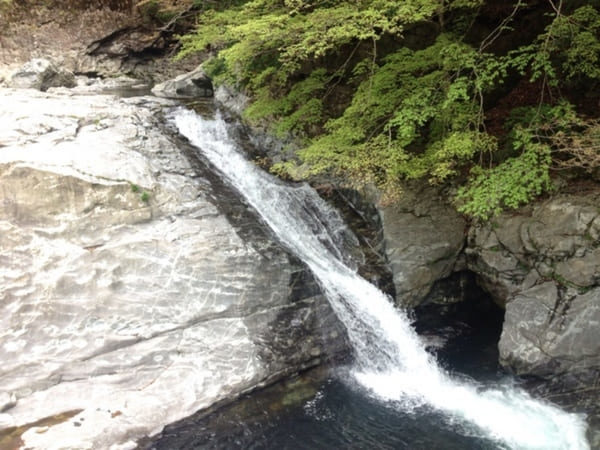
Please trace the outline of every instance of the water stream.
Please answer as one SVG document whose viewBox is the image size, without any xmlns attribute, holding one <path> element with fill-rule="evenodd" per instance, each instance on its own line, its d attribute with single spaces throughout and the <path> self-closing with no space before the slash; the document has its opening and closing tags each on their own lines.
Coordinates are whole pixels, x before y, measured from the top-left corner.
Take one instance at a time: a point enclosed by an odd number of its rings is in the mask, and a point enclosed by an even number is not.
<svg viewBox="0 0 600 450">
<path fill-rule="evenodd" d="M 429 406 L 447 417 L 454 423 L 474 427 L 481 436 L 496 441 L 500 448 L 549 450 L 554 449 L 576 450 L 589 448 L 585 435 L 587 425 L 581 416 L 567 413 L 554 406 L 531 398 L 527 393 L 509 386 L 489 386 L 485 388 L 450 377 L 427 351 L 405 315 L 394 307 L 387 296 L 357 274 L 355 269 L 346 260 L 342 243 L 347 235 L 345 226 L 339 215 L 306 184 L 286 184 L 266 173 L 247 160 L 228 133 L 228 126 L 218 115 L 213 119 L 202 118 L 192 111 L 183 108 L 173 111 L 169 118 L 183 135 L 221 172 L 224 178 L 244 196 L 283 243 L 308 265 L 320 283 L 338 317 L 347 329 L 354 353 L 354 362 L 349 374 L 372 398 L 400 411 L 410 411 Z"/>
</svg>

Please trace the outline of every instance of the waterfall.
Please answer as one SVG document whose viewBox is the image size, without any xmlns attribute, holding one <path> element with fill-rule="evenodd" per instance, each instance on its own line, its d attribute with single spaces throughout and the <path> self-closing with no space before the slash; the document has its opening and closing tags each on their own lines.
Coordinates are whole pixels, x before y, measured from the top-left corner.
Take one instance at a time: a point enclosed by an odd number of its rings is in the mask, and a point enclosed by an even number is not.
<svg viewBox="0 0 600 450">
<path fill-rule="evenodd" d="M 351 373 L 353 378 L 371 395 L 397 408 L 413 408 L 417 406 L 430 406 L 442 412 L 455 422 L 472 424 L 483 434 L 497 441 L 500 448 L 523 449 L 588 449 L 585 421 L 580 416 L 567 413 L 556 407 L 531 398 L 527 393 L 514 388 L 497 386 L 484 389 L 464 381 L 454 380 L 440 368 L 421 342 L 404 313 L 395 308 L 385 294 L 362 278 L 344 262 L 344 252 L 339 246 L 345 227 L 339 215 L 306 184 L 289 185 L 264 172 L 246 159 L 228 134 L 227 125 L 220 117 L 205 119 L 184 108 L 171 112 L 169 119 L 177 128 L 221 173 L 224 178 L 241 193 L 289 250 L 306 263 L 319 281 L 340 321 L 345 325 L 355 356 Z"/>
</svg>

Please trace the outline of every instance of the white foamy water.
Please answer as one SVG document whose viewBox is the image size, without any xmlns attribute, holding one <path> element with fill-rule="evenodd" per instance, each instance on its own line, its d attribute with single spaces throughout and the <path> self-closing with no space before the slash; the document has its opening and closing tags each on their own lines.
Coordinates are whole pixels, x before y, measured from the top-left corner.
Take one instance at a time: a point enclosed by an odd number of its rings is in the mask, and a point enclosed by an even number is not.
<svg viewBox="0 0 600 450">
<path fill-rule="evenodd" d="M 236 144 L 228 135 L 226 123 L 218 117 L 210 120 L 202 118 L 192 111 L 181 109 L 174 112 L 170 119 L 176 126 L 245 198 L 256 210 L 284 244 L 308 265 L 320 282 L 335 312 L 347 329 L 355 354 L 352 376 L 372 395 L 399 408 L 411 408 L 418 405 L 428 405 L 446 414 L 455 422 L 475 425 L 486 436 L 498 441 L 500 445 L 514 449 L 565 450 L 590 449 L 585 436 L 586 424 L 582 417 L 567 413 L 554 406 L 533 399 L 523 391 L 506 387 L 492 387 L 484 389 L 450 378 L 427 352 L 403 312 L 395 308 L 384 293 L 359 276 L 356 271 L 344 263 L 343 252 L 337 244 L 346 231 L 340 216 L 308 186 L 286 184 L 266 173 L 247 160 L 238 150 Z"/>
</svg>

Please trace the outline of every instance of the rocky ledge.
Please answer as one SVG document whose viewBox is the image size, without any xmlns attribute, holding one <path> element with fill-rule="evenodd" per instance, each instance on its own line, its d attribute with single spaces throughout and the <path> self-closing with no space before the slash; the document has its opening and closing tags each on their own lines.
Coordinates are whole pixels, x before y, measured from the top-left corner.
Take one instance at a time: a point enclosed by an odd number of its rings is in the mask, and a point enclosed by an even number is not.
<svg viewBox="0 0 600 450">
<path fill-rule="evenodd" d="M 600 190 L 593 189 L 581 194 L 561 194 L 517 211 L 504 213 L 487 223 L 469 227 L 447 202 L 447 196 L 437 188 L 415 185 L 406 187 L 402 198 L 396 204 L 379 208 L 383 247 L 394 278 L 398 304 L 409 308 L 432 301 L 438 303 L 461 301 L 460 297 L 444 291 L 444 285 L 452 286 L 450 275 L 465 270 L 474 274 L 478 284 L 506 311 L 499 345 L 501 365 L 519 375 L 531 375 L 549 379 L 568 374 L 571 378 L 588 379 L 600 369 L 600 343 L 598 332 L 600 321 Z"/>
<path fill-rule="evenodd" d="M 121 98 L 106 96 L 0 89 L 0 237 L 0 428 L 0 447 L 63 449 L 134 448 L 138 438 L 159 432 L 165 424 L 311 365 L 344 348 L 343 331 L 307 271 L 257 226 L 255 221 L 246 207 L 202 173 L 202 165 L 158 124 L 162 109 L 174 107 L 170 101 L 147 97 Z M 220 206 L 225 198 L 234 208 L 238 223 Z"/>
<path fill-rule="evenodd" d="M 471 270 L 478 274 L 479 281 L 494 298 L 506 308 L 505 320 L 499 345 L 501 363 L 518 374 L 545 376 L 584 371 L 597 371 L 600 367 L 600 343 L 598 332 L 600 321 L 600 193 L 593 192 L 581 195 L 560 195 L 515 214 L 504 214 L 484 226 L 472 228 L 469 235 L 468 264 Z"/>
</svg>

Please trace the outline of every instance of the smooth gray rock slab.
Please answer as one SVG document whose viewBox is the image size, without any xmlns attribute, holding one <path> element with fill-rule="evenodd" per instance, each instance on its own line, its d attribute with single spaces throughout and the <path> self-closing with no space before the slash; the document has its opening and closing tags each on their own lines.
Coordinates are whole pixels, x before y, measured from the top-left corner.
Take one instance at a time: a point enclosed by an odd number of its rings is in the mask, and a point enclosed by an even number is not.
<svg viewBox="0 0 600 450">
<path fill-rule="evenodd" d="M 547 282 L 536 286 L 519 294 L 507 304 L 505 321 L 499 345 L 501 363 L 519 374 L 550 376 L 572 372 L 597 371 L 600 366 L 600 341 L 598 333 L 600 326 L 600 287 L 583 294 L 577 295 L 561 292 L 553 282 Z"/>
<path fill-rule="evenodd" d="M 45 91 L 52 87 L 74 87 L 76 84 L 75 77 L 73 73 L 60 67 L 47 59 L 37 58 L 28 62 L 16 71 L 12 76 L 9 83 L 9 87 L 16 88 L 24 88 Z"/>
<path fill-rule="evenodd" d="M 29 90 L 0 89 L 0 229 L 0 428 L 24 426 L 21 438 L 27 449 L 134 449 L 137 439 L 159 432 L 162 427 L 202 409 L 320 362 L 344 336 L 333 313 L 314 285 L 302 292 L 295 281 L 308 279 L 302 266 L 263 233 L 238 230 L 216 204 L 213 189 L 172 137 L 165 135 L 158 121 L 164 108 L 174 107 L 171 102 L 153 97 L 122 99 L 112 96 L 52 94 Z M 41 425 L 40 418 L 63 417 Z"/>
<path fill-rule="evenodd" d="M 444 202 L 443 197 L 434 189 L 421 186 L 420 188 L 406 188 L 400 201 L 392 206 L 380 208 L 383 229 L 385 251 L 393 274 L 398 303 L 409 306 L 417 306 L 430 291 L 435 281 L 448 276 L 453 270 L 464 245 L 466 223 L 453 207 Z"/>
<path fill-rule="evenodd" d="M 152 92 L 156 96 L 168 98 L 185 99 L 203 97 L 213 97 L 213 87 L 212 82 L 202 69 L 199 67 L 191 72 L 177 76 L 176 78 L 160 83 L 153 87 Z"/>
</svg>

